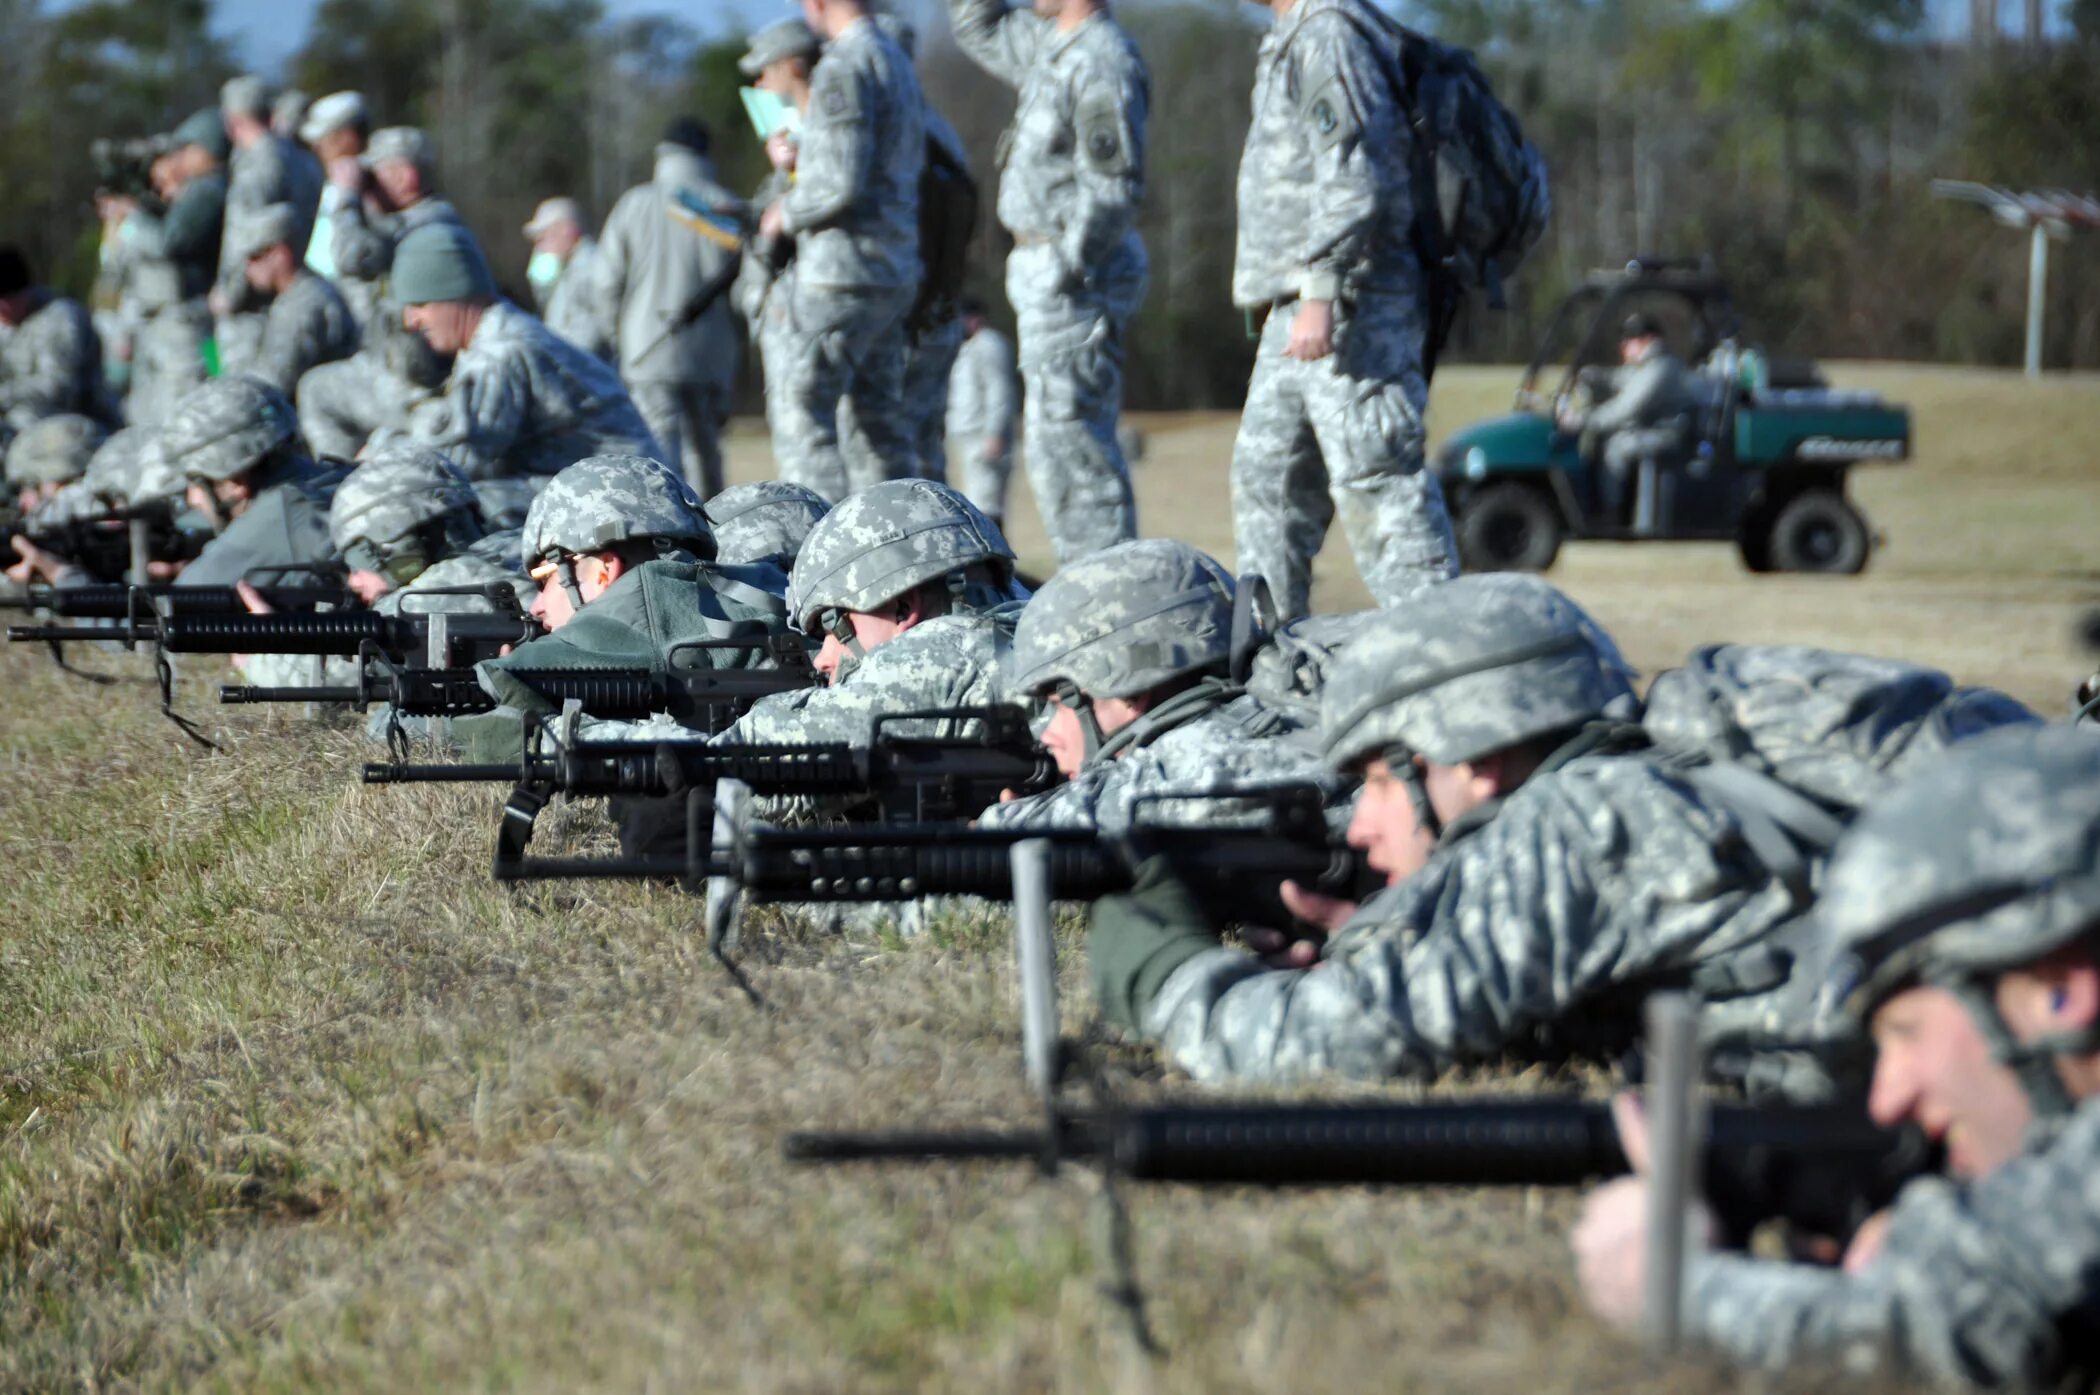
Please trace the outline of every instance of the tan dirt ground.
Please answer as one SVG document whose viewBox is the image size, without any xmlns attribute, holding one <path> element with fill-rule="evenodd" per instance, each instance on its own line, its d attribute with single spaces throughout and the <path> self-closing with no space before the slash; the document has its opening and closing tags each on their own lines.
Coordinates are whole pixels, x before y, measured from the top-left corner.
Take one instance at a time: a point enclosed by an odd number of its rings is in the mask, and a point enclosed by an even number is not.
<svg viewBox="0 0 2100 1395">
<path fill-rule="evenodd" d="M 1688 1362 L 1653 1367 L 1576 1310 L 1566 1258 L 1567 1193 L 1339 1190 L 1307 1195 L 1132 1186 L 1137 1265 L 1166 1358 L 1142 1360 L 1098 1290 L 1095 1184 L 1084 1171 L 1046 1182 L 1020 1166 L 800 1172 L 778 1161 L 781 1132 L 828 1123 L 1028 1123 L 1003 925 L 954 919 L 919 940 L 821 937 L 760 912 L 746 930 L 748 965 L 770 1008 L 754 1010 L 696 944 L 691 906 L 670 891 L 575 883 L 512 896 L 487 880 L 496 795 L 353 784 L 365 747 L 353 728 L 212 708 L 209 675 L 195 665 L 178 700 L 226 739 L 224 755 L 195 752 L 153 710 L 143 660 L 79 656 L 124 681 L 96 689 L 19 650 L 0 663 L 0 872 L 12 913 L 0 936 L 0 1389 L 750 1389 L 784 1391 L 1763 1390 L 1781 1387 Z M 2056 711 L 2082 668 L 2070 625 L 2100 595 L 2092 443 L 2100 437 L 2100 384 L 1894 368 L 1840 367 L 1840 383 L 1884 388 L 1917 408 L 1921 461 L 1862 479 L 1861 498 L 1890 543 L 1863 580 L 1753 578 L 1721 547 L 1573 547 L 1556 575 L 1652 667 L 1707 639 L 1784 639 L 1844 645 L 1928 660 Z M 1139 487 L 1146 521 L 1226 552 L 1229 420 L 1153 418 Z M 1450 370 L 1433 405 L 1438 428 L 1502 407 L 1508 370 Z M 1330 608 L 1361 603 L 1345 554 L 1328 552 L 1318 598 Z M 545 845 L 603 846 L 580 809 L 543 820 Z M 1086 1021 L 1078 938 L 1066 927 L 1067 1027 Z M 1568 1083 L 1505 1072 L 1466 1086 L 1529 1091 Z M 1024 515 L 1014 530 L 1027 559 L 1042 564 L 1041 534 Z M 745 435 L 734 456 L 748 478 L 765 448 Z M 1783 1389 L 1859 1389 L 1836 1376 Z M 1117 1057 L 1153 1089 L 1144 1056 Z"/>
</svg>

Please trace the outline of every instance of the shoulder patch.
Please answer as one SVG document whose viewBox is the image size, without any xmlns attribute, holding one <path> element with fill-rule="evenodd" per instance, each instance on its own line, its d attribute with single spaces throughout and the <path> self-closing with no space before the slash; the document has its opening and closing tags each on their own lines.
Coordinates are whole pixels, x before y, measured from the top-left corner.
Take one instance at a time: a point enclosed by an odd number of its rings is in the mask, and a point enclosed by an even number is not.
<svg viewBox="0 0 2100 1395">
<path fill-rule="evenodd" d="M 847 92 L 841 87 L 834 86 L 823 95 L 823 107 L 827 114 L 836 117 L 843 117 L 850 109 L 850 101 Z"/>
<path fill-rule="evenodd" d="M 1084 100 L 1075 115 L 1079 146 L 1090 163 L 1110 174 L 1126 174 L 1135 164 L 1134 153 L 1126 149 L 1123 114 L 1120 103 L 1113 97 L 1105 94 Z"/>
<path fill-rule="evenodd" d="M 1357 134 L 1358 126 L 1355 110 L 1341 81 L 1337 76 L 1322 84 L 1303 105 L 1302 109 L 1315 149 L 1326 149 Z"/>
</svg>

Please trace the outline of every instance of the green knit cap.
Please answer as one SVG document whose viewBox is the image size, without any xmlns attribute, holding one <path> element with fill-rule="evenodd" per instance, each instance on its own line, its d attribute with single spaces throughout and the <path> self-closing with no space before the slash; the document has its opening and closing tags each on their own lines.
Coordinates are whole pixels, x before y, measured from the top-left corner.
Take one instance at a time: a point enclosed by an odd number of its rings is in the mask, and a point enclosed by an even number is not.
<svg viewBox="0 0 2100 1395">
<path fill-rule="evenodd" d="M 397 246 L 392 269 L 391 294 L 398 303 L 405 305 L 494 299 L 497 293 L 492 273 L 474 236 L 462 226 L 451 222 L 431 222 L 412 230 Z"/>
</svg>

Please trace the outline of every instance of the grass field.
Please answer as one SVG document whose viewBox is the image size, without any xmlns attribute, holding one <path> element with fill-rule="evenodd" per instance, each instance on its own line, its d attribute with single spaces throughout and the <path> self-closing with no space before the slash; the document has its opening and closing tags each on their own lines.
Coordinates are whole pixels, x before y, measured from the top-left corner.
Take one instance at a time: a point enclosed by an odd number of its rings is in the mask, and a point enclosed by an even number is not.
<svg viewBox="0 0 2100 1395">
<path fill-rule="evenodd" d="M 1686 1363 L 1654 1368 L 1575 1309 L 1563 1239 L 1575 1198 L 1559 1193 L 1343 1190 L 1300 1196 L 1131 1187 L 1136 1262 L 1165 1357 L 1146 1359 L 1100 1294 L 1099 1188 L 1085 1172 L 1043 1182 L 1023 1166 L 798 1173 L 778 1162 L 778 1135 L 811 1124 L 1028 1123 L 1003 924 L 952 922 L 915 941 L 827 938 L 761 914 L 746 929 L 747 964 L 768 1008 L 754 1009 L 696 943 L 691 905 L 663 890 L 577 884 L 512 896 L 486 877 L 497 797 L 354 785 L 363 743 L 351 729 L 216 712 L 201 668 L 179 697 L 225 739 L 221 756 L 196 752 L 155 711 L 142 660 L 83 659 L 121 680 L 94 688 L 26 652 L 0 655 L 0 863 L 13 913 L 0 938 L 0 1388 L 1022 1390 L 1766 1390 L 1772 1385 Z M 1854 366 L 1836 374 L 1914 405 L 1921 460 L 1861 478 L 1859 495 L 1889 542 L 1864 579 L 1754 578 L 1721 547 L 1572 547 L 1556 575 L 1652 669 L 1706 639 L 1803 640 L 1925 659 L 2058 712 L 2081 669 L 2072 620 L 2100 598 L 2093 444 L 2100 436 L 2100 382 Z M 1139 492 L 1145 521 L 1229 554 L 1229 420 L 1153 418 Z M 1510 372 L 1452 369 L 1439 386 L 1433 425 L 1447 429 L 1504 404 Z M 1344 552 L 1323 557 L 1318 599 L 1331 609 L 1363 602 Z M 1075 934 L 1064 955 L 1068 1027 L 1087 1017 Z M 602 838 L 578 810 L 543 820 L 543 842 Z M 1139 1092 L 1162 1084 L 1143 1055 L 1123 1054 L 1115 1068 Z M 740 477 L 764 467 L 764 442 L 740 435 L 733 454 Z M 1014 531 L 1029 561 L 1047 560 L 1025 505 Z M 1504 1091 L 1564 1084 L 1530 1073 L 1491 1081 Z"/>
</svg>

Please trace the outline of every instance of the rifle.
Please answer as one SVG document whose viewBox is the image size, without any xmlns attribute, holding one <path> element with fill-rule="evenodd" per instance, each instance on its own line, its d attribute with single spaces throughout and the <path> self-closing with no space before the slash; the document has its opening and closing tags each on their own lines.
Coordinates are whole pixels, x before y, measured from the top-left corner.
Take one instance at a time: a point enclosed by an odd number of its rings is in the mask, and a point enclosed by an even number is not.
<svg viewBox="0 0 2100 1395">
<path fill-rule="evenodd" d="M 0 564 L 16 561 L 11 539 L 18 536 L 37 547 L 73 563 L 104 581 L 117 582 L 148 560 L 183 562 L 195 559 L 210 535 L 176 529 L 170 510 L 163 504 L 150 504 L 81 517 L 41 522 L 36 527 L 16 526 L 0 531 Z"/>
<path fill-rule="evenodd" d="M 509 614 L 435 612 L 389 615 L 370 612 L 265 614 L 164 614 L 134 610 L 113 626 L 8 626 L 8 640 L 55 643 L 114 639 L 129 650 L 143 643 L 155 645 L 163 654 L 292 654 L 355 657 L 368 648 L 404 659 L 419 655 L 431 668 L 465 665 L 496 657 L 505 646 L 522 643 L 542 633 L 537 622 L 517 612 L 511 588 L 501 583 L 486 589 L 491 602 L 510 605 Z"/>
<path fill-rule="evenodd" d="M 710 733 L 724 729 L 761 697 L 811 686 L 816 676 L 800 637 L 782 634 L 750 639 L 688 641 L 672 645 L 667 661 L 671 669 L 506 669 L 507 674 L 558 707 L 575 700 L 586 715 L 608 719 L 635 720 L 666 712 L 682 725 Z M 324 702 L 356 705 L 387 704 L 401 716 L 450 717 L 494 712 L 499 701 L 482 686 L 474 668 L 400 665 L 368 649 L 355 685 L 277 688 L 225 684 L 220 688 L 221 703 Z M 521 779 L 519 765 L 413 767 L 397 762 L 385 767 L 367 766 L 366 783 Z M 715 669 L 691 658 L 696 651 L 726 647 L 765 650 L 774 667 Z M 372 777 L 374 768 L 408 771 L 392 779 Z"/>
<path fill-rule="evenodd" d="M 136 608 L 156 610 L 167 615 L 246 614 L 245 605 L 234 587 L 185 587 L 170 583 L 153 583 L 143 586 L 105 584 L 62 587 L 31 585 L 24 593 L 0 596 L 0 610 L 39 610 L 64 619 L 124 619 Z M 278 611 L 357 608 L 362 604 L 355 593 L 336 587 L 263 586 L 256 588 L 264 601 Z"/>
</svg>

